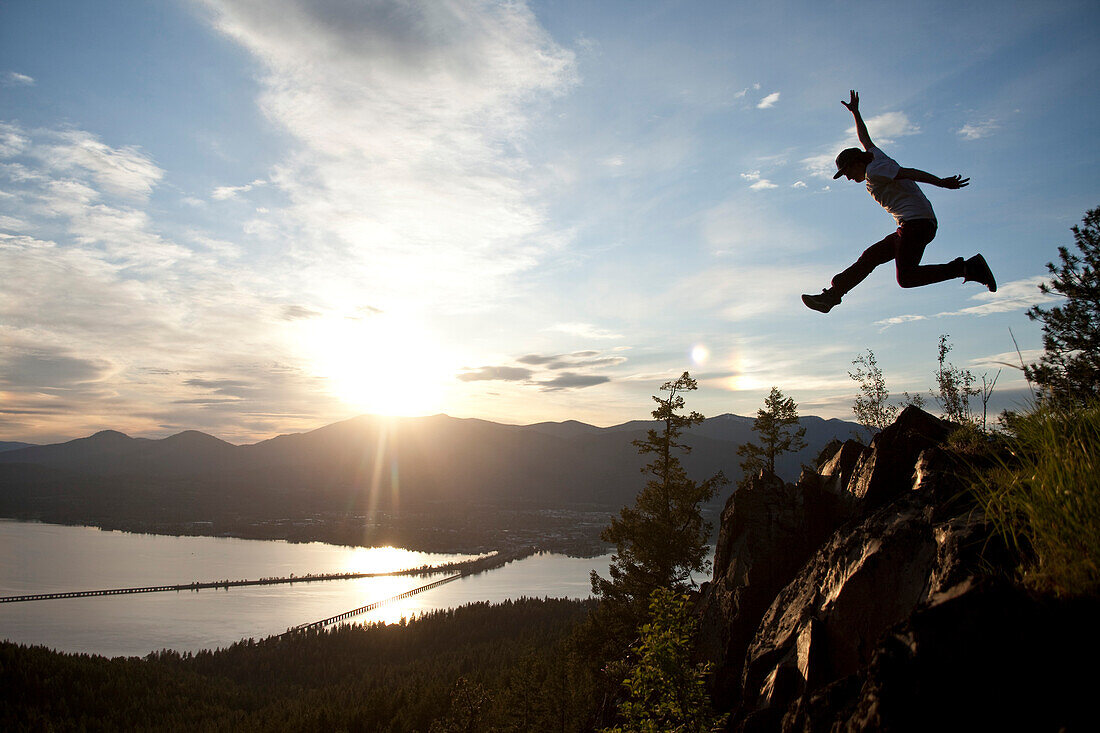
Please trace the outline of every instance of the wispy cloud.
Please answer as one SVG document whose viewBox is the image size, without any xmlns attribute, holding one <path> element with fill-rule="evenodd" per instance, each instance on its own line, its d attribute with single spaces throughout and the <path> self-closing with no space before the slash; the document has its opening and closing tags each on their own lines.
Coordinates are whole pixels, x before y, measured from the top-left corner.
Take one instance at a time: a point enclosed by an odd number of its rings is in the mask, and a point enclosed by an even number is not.
<svg viewBox="0 0 1100 733">
<path fill-rule="evenodd" d="M 493 381 L 513 382 L 545 391 L 558 391 L 583 388 L 611 382 L 611 376 L 594 372 L 618 366 L 626 362 L 627 358 L 619 354 L 606 354 L 592 349 L 564 354 L 527 354 L 514 359 L 520 365 L 497 365 L 466 369 L 457 375 L 457 379 L 464 382 Z"/>
<path fill-rule="evenodd" d="M 0 271 L 5 273 L 4 297 L 0 299 L 0 391 L 4 391 L 0 430 L 10 434 L 64 438 L 110 426 L 155 433 L 168 424 L 219 430 L 226 437 L 251 436 L 255 430 L 285 431 L 290 425 L 314 426 L 317 414 L 339 414 L 340 405 L 324 392 L 324 384 L 306 371 L 279 333 L 282 285 L 255 269 L 241 269 L 239 246 L 192 231 L 179 240 L 163 234 L 151 215 L 150 196 L 165 173 L 137 147 L 113 147 L 82 130 L 26 130 L 10 123 L 3 125 L 4 156 L 20 156 L 21 163 L 0 163 L 0 222 Z M 189 380 L 230 379 L 254 385 L 255 389 L 221 408 L 198 392 L 211 388 Z M 161 408 L 150 407 L 149 394 L 161 397 Z M 258 363 L 255 354 L 263 354 L 271 361 Z M 272 366 L 279 359 L 287 359 L 286 367 Z"/>
<path fill-rule="evenodd" d="M 28 139 L 19 127 L 11 124 L 0 122 L 0 158 L 9 158 L 18 155 L 28 144 Z"/>
<path fill-rule="evenodd" d="M 0 86 L 12 87 L 17 86 L 31 86 L 35 84 L 35 80 L 31 77 L 27 75 L 12 71 L 7 71 L 0 74 Z"/>
<path fill-rule="evenodd" d="M 961 316 L 983 316 L 1026 309 L 1059 300 L 1060 296 L 1044 294 L 1039 289 L 1040 284 L 1049 281 L 1044 276 L 1036 276 L 999 285 L 997 293 L 984 291 L 972 296 L 971 300 L 980 302 L 978 304 L 957 310 L 941 312 L 931 315 L 900 315 L 876 321 L 874 325 L 888 327 L 914 321 Z"/>
<path fill-rule="evenodd" d="M 499 366 L 484 366 L 458 374 L 457 378 L 461 381 L 467 382 L 482 381 L 511 381 L 526 382 L 534 375 L 533 370 L 519 367 Z"/>
<path fill-rule="evenodd" d="M 260 4 L 233 0 L 206 0 L 216 27 L 255 56 L 263 66 L 261 107 L 298 142 L 298 148 L 268 179 L 288 196 L 291 206 L 272 214 L 293 252 L 309 252 L 309 269 L 302 278 L 323 282 L 354 280 L 358 289 L 370 289 L 380 301 L 402 297 L 412 288 L 453 308 L 483 308 L 514 285 L 514 274 L 532 267 L 556 242 L 535 199 L 535 183 L 525 178 L 526 162 L 514 154 L 540 98 L 562 93 L 574 83 L 573 54 L 555 44 L 523 3 L 477 4 L 378 2 L 366 4 L 283 0 Z"/>
<path fill-rule="evenodd" d="M 759 83 L 755 83 L 751 85 L 742 89 L 734 94 L 733 96 L 735 99 L 739 99 L 743 98 L 751 91 L 758 90 L 762 87 Z"/>
<path fill-rule="evenodd" d="M 266 181 L 261 179 L 257 179 L 248 184 L 237 186 L 224 186 L 215 188 L 211 195 L 214 200 L 225 200 L 236 197 L 239 193 L 246 193 L 256 187 L 266 185 Z"/>
<path fill-rule="evenodd" d="M 1000 124 L 995 120 L 991 118 L 985 120 L 970 122 L 965 125 L 956 132 L 965 140 L 975 140 L 983 138 L 993 134 L 996 130 L 1000 128 Z"/>
<path fill-rule="evenodd" d="M 50 134 L 33 152 L 55 173 L 72 173 L 80 169 L 90 174 L 93 181 L 102 187 L 106 192 L 134 199 L 144 199 L 150 194 L 153 188 L 163 177 L 164 173 L 147 154 L 135 146 L 112 148 L 90 133 L 79 130 L 67 130 Z"/>
<path fill-rule="evenodd" d="M 766 96 L 756 105 L 757 109 L 767 109 L 773 107 L 780 98 L 780 92 L 773 92 Z"/>
<path fill-rule="evenodd" d="M 761 177 L 760 171 L 751 171 L 753 172 L 739 174 L 741 178 L 752 182 L 749 188 L 755 190 L 764 190 L 777 188 L 779 186 L 773 183 L 769 180 Z"/>
<path fill-rule="evenodd" d="M 610 382 L 610 378 L 603 375 L 590 375 L 578 374 L 570 372 L 564 372 L 551 379 L 539 383 L 541 387 L 544 391 L 556 391 L 568 389 L 577 389 L 594 386 Z"/>
<path fill-rule="evenodd" d="M 865 119 L 872 141 L 877 145 L 889 145 L 902 137 L 919 134 L 921 130 L 919 126 L 911 121 L 906 113 L 893 111 Z M 859 146 L 855 125 L 847 129 L 845 136 L 834 143 L 803 159 L 802 162 L 806 170 L 816 177 L 831 179 L 836 170 L 835 159 L 841 149 Z"/>
<path fill-rule="evenodd" d="M 548 330 L 555 331 L 576 336 L 583 338 L 599 340 L 612 339 L 622 339 L 623 335 L 607 329 L 600 328 L 590 323 L 578 322 L 569 322 L 552 325 Z"/>
</svg>

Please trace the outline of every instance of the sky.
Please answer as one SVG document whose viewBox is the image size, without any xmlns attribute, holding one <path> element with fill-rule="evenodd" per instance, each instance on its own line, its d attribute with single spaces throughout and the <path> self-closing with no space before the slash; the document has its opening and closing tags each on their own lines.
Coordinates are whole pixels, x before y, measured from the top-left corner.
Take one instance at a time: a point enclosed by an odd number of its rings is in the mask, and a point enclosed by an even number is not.
<svg viewBox="0 0 1100 733">
<path fill-rule="evenodd" d="M 1093 2 L 677 2 L 321 0 L 6 0 L 0 11 L 0 440 L 54 443 L 109 428 L 152 439 L 195 428 L 239 444 L 306 430 L 360 414 L 447 415 L 517 424 L 574 419 L 602 426 L 648 417 L 661 384 L 687 371 L 699 381 L 686 406 L 707 415 L 754 414 L 773 385 L 795 400 L 800 414 L 853 419 L 853 360 L 871 349 L 892 392 L 931 395 L 940 335 L 950 336 L 949 363 L 996 382 L 989 411 L 1024 406 L 1028 392 L 1018 367 L 1041 356 L 1041 326 L 1026 317 L 1028 307 L 1056 303 L 1037 288 L 1086 211 L 1100 205 L 1098 106 L 1100 4 Z M 859 184 L 832 178 L 836 153 L 859 143 L 845 101 L 855 88 L 873 141 L 904 166 L 972 179 L 962 191 L 924 186 L 940 223 L 924 263 L 983 253 L 1001 284 L 996 294 L 959 280 L 903 291 L 889 265 L 879 268 L 827 316 L 804 308 L 799 295 L 816 291 L 896 225 Z"/>
</svg>

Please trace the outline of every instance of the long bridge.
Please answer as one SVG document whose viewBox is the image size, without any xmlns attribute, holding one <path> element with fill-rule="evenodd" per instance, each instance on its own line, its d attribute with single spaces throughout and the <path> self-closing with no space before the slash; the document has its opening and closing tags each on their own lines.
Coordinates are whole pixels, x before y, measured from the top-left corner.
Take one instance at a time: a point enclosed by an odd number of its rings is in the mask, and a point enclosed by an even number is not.
<svg viewBox="0 0 1100 733">
<path fill-rule="evenodd" d="M 66 592 L 30 594 L 0 597 L 0 603 L 4 603 L 127 594 L 178 591 L 195 591 L 206 589 L 224 588 L 309 582 L 341 580 L 409 574 L 407 571 L 395 573 L 350 573 L 328 574 L 267 578 L 255 580 L 226 580 L 164 585 Z"/>
<path fill-rule="evenodd" d="M 534 552 L 534 547 L 508 553 L 496 553 L 471 560 L 434 567 L 424 567 L 381 573 L 336 573 L 268 578 L 253 580 L 224 580 L 150 586 L 5 596 L 0 597 L 0 603 L 7 603 L 131 594 L 141 593 L 194 591 L 209 589 L 286 584 L 407 575 L 424 575 L 456 570 L 458 574 L 418 589 L 414 592 L 419 592 L 460 577 L 502 566 L 510 561 L 522 558 Z"/>
<path fill-rule="evenodd" d="M 314 629 L 318 629 L 361 614 L 369 612 L 393 602 L 419 594 L 471 574 L 471 572 L 462 572 L 420 587 L 415 588 L 395 596 L 379 601 L 318 621 L 305 624 L 292 628 L 279 636 L 283 637 Z"/>
</svg>

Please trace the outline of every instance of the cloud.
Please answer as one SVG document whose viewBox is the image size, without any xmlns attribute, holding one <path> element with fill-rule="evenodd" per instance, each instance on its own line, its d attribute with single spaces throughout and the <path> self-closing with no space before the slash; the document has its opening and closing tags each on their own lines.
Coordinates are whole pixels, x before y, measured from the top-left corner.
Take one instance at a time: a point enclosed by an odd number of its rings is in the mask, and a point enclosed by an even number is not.
<svg viewBox="0 0 1100 733">
<path fill-rule="evenodd" d="M 458 380 L 466 382 L 481 381 L 528 381 L 535 373 L 529 369 L 519 367 L 497 366 L 486 366 L 457 375 Z"/>
<path fill-rule="evenodd" d="M 761 86 L 758 82 L 753 84 L 737 92 L 733 95 L 735 99 L 739 99 L 745 97 L 749 91 L 754 90 L 759 90 Z"/>
<path fill-rule="evenodd" d="M 468 370 L 457 377 L 460 381 L 468 382 L 481 381 L 503 381 L 520 382 L 528 386 L 536 387 L 543 391 L 559 391 L 592 386 L 612 381 L 610 377 L 591 373 L 593 369 L 619 366 L 628 360 L 620 354 L 607 354 L 594 350 L 584 350 L 563 354 L 528 354 L 515 358 L 516 362 L 525 366 L 486 366 Z"/>
<path fill-rule="evenodd" d="M 980 301 L 978 305 L 970 306 L 958 310 L 942 312 L 932 315 L 901 315 L 877 321 L 873 325 L 887 327 L 913 321 L 960 316 L 972 316 L 981 317 L 994 314 L 1028 309 L 1033 306 L 1046 304 L 1061 299 L 1058 295 L 1041 293 L 1039 284 L 1049 281 L 1043 276 L 1032 277 L 1000 284 L 996 293 L 983 291 L 971 297 L 971 300 Z"/>
<path fill-rule="evenodd" d="M 988 369 L 1005 367 L 1018 368 L 1024 365 L 1037 363 L 1046 352 L 1041 349 L 1030 349 L 1026 350 L 1006 352 L 975 358 L 969 361 L 968 366 Z"/>
<path fill-rule="evenodd" d="M 759 171 L 752 171 L 752 172 L 740 174 L 741 178 L 753 182 L 748 188 L 755 190 L 760 190 L 773 189 L 779 186 L 766 179 L 762 178 Z"/>
<path fill-rule="evenodd" d="M 35 80 L 31 77 L 14 71 L 8 71 L 0 74 L 0 86 L 6 87 L 25 86 L 31 86 L 35 84 Z"/>
<path fill-rule="evenodd" d="M 6 158 L 15 156 L 22 152 L 29 143 L 28 139 L 20 128 L 14 125 L 0 122 L 0 158 Z"/>
<path fill-rule="evenodd" d="M 988 136 L 1000 128 L 1000 124 L 995 120 L 991 118 L 985 120 L 967 123 L 956 132 L 965 140 L 977 140 Z"/>
<path fill-rule="evenodd" d="M 800 180 L 792 184 L 790 188 L 803 189 L 808 187 L 806 183 Z"/>
<path fill-rule="evenodd" d="M 48 139 L 36 147 L 34 152 L 53 173 L 70 173 L 80 170 L 88 172 L 94 181 L 109 193 L 130 198 L 145 199 L 165 173 L 148 156 L 135 146 L 113 148 L 105 144 L 92 134 L 81 130 L 67 130 L 49 134 Z"/>
<path fill-rule="evenodd" d="M 240 193 L 244 193 L 249 191 L 256 187 L 265 185 L 267 182 L 261 179 L 257 179 L 248 184 L 237 186 L 224 186 L 215 188 L 211 195 L 214 200 L 225 200 L 236 197 Z"/>
<path fill-rule="evenodd" d="M 517 362 L 535 366 L 542 366 L 551 370 L 557 370 L 569 368 L 601 366 L 614 366 L 624 363 L 628 360 L 621 355 L 603 356 L 600 351 L 578 351 L 570 354 L 547 355 L 531 354 L 517 358 Z"/>
<path fill-rule="evenodd" d="M 380 294 L 379 299 L 402 298 L 412 289 L 456 309 L 480 309 L 494 305 L 496 296 L 515 288 L 515 274 L 530 268 L 558 245 L 535 198 L 539 183 L 515 151 L 542 100 L 563 93 L 575 83 L 574 54 L 556 44 L 524 3 L 408 3 L 391 0 L 353 4 L 336 0 L 276 0 L 264 3 L 232 0 L 206 0 L 213 25 L 253 55 L 262 67 L 260 105 L 267 116 L 291 135 L 298 145 L 267 179 L 289 197 L 290 206 L 272 215 L 293 254 L 309 252 L 309 269 L 301 274 L 312 283 L 355 280 L 358 287 Z"/>
<path fill-rule="evenodd" d="M 21 389 L 54 390 L 65 390 L 101 380 L 111 371 L 113 365 L 101 359 L 89 359 L 72 356 L 61 349 L 39 350 L 9 352 L 5 354 L 0 372 L 0 384 Z"/>
<path fill-rule="evenodd" d="M 773 107 L 780 97 L 780 92 L 774 92 L 764 97 L 756 106 L 759 109 L 767 109 Z"/>
<path fill-rule="evenodd" d="M 879 146 L 893 144 L 898 138 L 921 133 L 920 127 L 911 121 L 904 112 L 888 112 L 865 120 L 870 135 L 875 144 Z M 811 175 L 831 179 L 836 170 L 835 159 L 840 150 L 859 146 L 855 125 L 847 129 L 845 137 L 802 160 L 802 164 Z"/>
<path fill-rule="evenodd" d="M 7 145 L 16 140 L 22 162 L 0 164 L 0 272 L 4 273 L 4 295 L 0 300 L 0 359 L 5 389 L 0 431 L 36 439 L 62 439 L 107 426 L 138 432 L 158 431 L 166 423 L 249 436 L 258 428 L 284 432 L 292 426 L 315 427 L 317 414 L 334 415 L 344 408 L 326 392 L 327 385 L 297 365 L 304 360 L 279 332 L 286 294 L 299 292 L 258 267 L 240 268 L 241 247 L 197 232 L 185 232 L 183 243 L 161 233 L 147 210 L 148 195 L 163 173 L 137 148 L 108 146 L 86 131 L 26 129 L 8 123 L 0 134 Z M 245 414 L 206 405 L 200 414 L 184 404 L 197 387 L 180 382 L 180 372 L 198 379 L 210 374 L 255 385 Z M 254 362 L 256 353 L 292 362 L 289 371 Z M 150 408 L 150 395 L 157 395 L 166 408 Z M 251 411 L 269 413 L 268 417 L 250 417 Z"/>
<path fill-rule="evenodd" d="M 281 316 L 284 320 L 290 321 L 317 318 L 323 315 L 322 313 L 314 309 L 299 305 L 288 305 L 283 308 Z"/>
<path fill-rule="evenodd" d="M 584 388 L 606 383 L 611 381 L 609 377 L 598 375 L 586 375 L 569 372 L 564 372 L 551 380 L 539 382 L 539 384 L 544 391 L 554 391 Z"/>
<path fill-rule="evenodd" d="M 548 330 L 560 332 L 584 338 L 597 340 L 612 339 L 622 339 L 622 335 L 606 329 L 599 328 L 592 324 L 580 322 L 572 322 L 568 323 L 560 323 L 550 327 Z"/>
<path fill-rule="evenodd" d="M 889 144 L 895 142 L 897 138 L 912 135 L 919 134 L 921 130 L 919 126 L 909 120 L 908 116 L 902 112 L 888 112 L 873 117 L 865 121 L 873 141 L 877 144 Z M 847 130 L 851 140 L 856 140 L 856 129 L 854 125 Z"/>
</svg>

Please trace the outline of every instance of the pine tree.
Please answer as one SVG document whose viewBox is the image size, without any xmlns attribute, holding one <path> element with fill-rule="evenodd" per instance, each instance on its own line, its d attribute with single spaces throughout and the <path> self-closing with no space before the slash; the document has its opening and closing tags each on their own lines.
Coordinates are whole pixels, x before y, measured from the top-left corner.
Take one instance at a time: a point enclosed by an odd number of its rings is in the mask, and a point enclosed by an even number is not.
<svg viewBox="0 0 1100 733">
<path fill-rule="evenodd" d="M 738 448 L 738 454 L 745 457 L 741 464 L 744 474 L 739 486 L 746 486 L 751 479 L 762 470 L 775 476 L 775 462 L 777 457 L 784 453 L 798 451 L 807 446 L 804 440 L 805 428 L 800 426 L 796 403 L 791 398 L 785 397 L 777 387 L 772 387 L 770 394 L 765 400 L 764 408 L 758 410 L 753 427 L 760 440 L 760 446 L 749 441 Z"/>
<path fill-rule="evenodd" d="M 1034 305 L 1028 312 L 1029 318 L 1042 322 L 1044 354 L 1038 363 L 1025 368 L 1028 379 L 1046 389 L 1045 397 L 1059 404 L 1074 405 L 1100 396 L 1100 207 L 1087 212 L 1080 226 L 1071 227 L 1079 253 L 1072 253 L 1065 247 L 1058 247 L 1060 266 L 1048 262 L 1047 267 L 1052 276 L 1051 283 L 1039 285 L 1044 295 L 1056 292 L 1065 297 L 1065 304 L 1046 309 Z"/>
<path fill-rule="evenodd" d="M 679 440 L 683 430 L 704 421 L 704 417 L 696 411 L 686 415 L 678 413 L 685 407 L 683 393 L 697 389 L 696 381 L 686 372 L 680 377 L 661 386 L 661 390 L 669 393 L 667 398 L 653 397 L 659 407 L 651 413 L 663 426 L 659 429 L 649 429 L 646 439 L 633 441 L 639 452 L 654 458 L 641 470 L 650 477 L 632 507 L 625 507 L 603 532 L 600 538 L 617 546 L 609 570 L 610 579 L 604 579 L 593 570 L 591 578 L 593 592 L 624 622 L 621 627 L 636 629 L 645 618 L 646 605 L 654 590 L 665 589 L 681 592 L 693 586 L 692 573 L 705 571 L 709 566 L 707 541 L 710 527 L 702 518 L 701 504 L 712 498 L 727 481 L 721 472 L 700 483 L 690 479 L 681 465 L 678 454 L 690 452 L 690 448 Z"/>
</svg>

